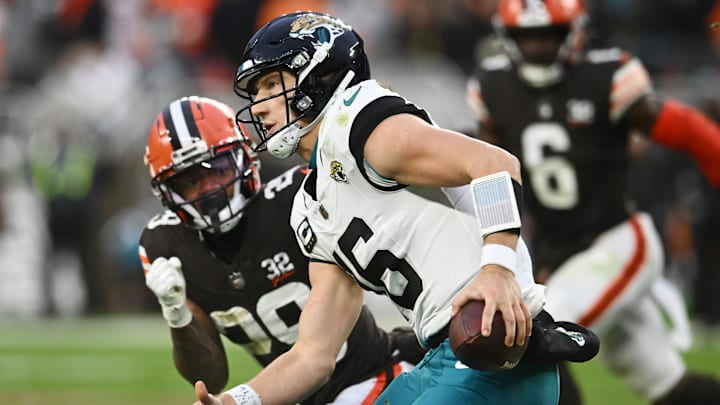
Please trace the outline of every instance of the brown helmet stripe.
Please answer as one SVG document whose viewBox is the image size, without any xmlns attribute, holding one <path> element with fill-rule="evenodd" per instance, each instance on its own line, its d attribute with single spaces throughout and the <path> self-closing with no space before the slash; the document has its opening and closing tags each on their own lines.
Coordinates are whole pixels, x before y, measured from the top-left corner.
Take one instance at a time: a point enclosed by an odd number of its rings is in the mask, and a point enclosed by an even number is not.
<svg viewBox="0 0 720 405">
<path fill-rule="evenodd" d="M 170 141 L 172 146 L 173 150 L 177 150 L 181 148 L 180 142 L 177 136 L 177 132 L 171 115 L 170 108 L 170 104 L 163 109 L 162 114 L 162 119 L 168 132 Z"/>
<path fill-rule="evenodd" d="M 174 151 L 189 145 L 196 140 L 201 138 L 199 131 L 194 118 L 189 98 L 183 97 L 182 99 L 173 101 L 163 111 L 163 119 L 169 132 L 171 144 Z"/>
<path fill-rule="evenodd" d="M 195 101 L 199 110 L 202 107 L 199 101 L 196 97 L 190 98 L 185 97 L 181 101 L 181 108 L 183 115 L 185 124 L 186 124 L 190 137 L 194 140 L 201 139 L 201 136 L 196 123 L 192 110 L 191 101 Z"/>
</svg>

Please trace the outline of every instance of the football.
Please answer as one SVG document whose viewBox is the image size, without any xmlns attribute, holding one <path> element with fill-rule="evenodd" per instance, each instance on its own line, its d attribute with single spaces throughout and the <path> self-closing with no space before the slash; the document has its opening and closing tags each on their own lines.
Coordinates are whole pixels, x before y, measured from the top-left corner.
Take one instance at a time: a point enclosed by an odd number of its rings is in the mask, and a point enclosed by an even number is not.
<svg viewBox="0 0 720 405">
<path fill-rule="evenodd" d="M 510 369 L 516 366 L 526 351 L 527 341 L 521 346 L 516 345 L 509 347 L 504 345 L 505 331 L 504 321 L 500 312 L 496 312 L 493 319 L 491 334 L 487 337 L 482 336 L 481 331 L 482 318 L 485 305 L 483 301 L 471 301 L 462 307 L 450 323 L 448 332 L 451 347 L 457 358 L 466 365 L 474 369 L 485 371 L 494 371 Z"/>
</svg>

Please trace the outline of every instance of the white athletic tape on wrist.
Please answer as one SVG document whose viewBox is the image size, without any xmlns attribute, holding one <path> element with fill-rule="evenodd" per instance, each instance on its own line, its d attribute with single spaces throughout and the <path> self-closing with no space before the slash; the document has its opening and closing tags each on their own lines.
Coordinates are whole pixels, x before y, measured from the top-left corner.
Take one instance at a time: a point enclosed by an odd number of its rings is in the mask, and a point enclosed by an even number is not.
<svg viewBox="0 0 720 405">
<path fill-rule="evenodd" d="M 257 393 L 253 388 L 246 384 L 242 384 L 231 389 L 225 392 L 227 394 L 231 396 L 235 400 L 238 405 L 262 405 L 261 399 Z"/>
<path fill-rule="evenodd" d="M 505 230 L 518 229 L 521 227 L 521 222 L 518 204 L 513 185 L 513 180 L 508 172 L 504 171 L 479 178 L 474 179 L 470 182 L 472 190 L 473 202 L 475 210 L 475 214 L 480 226 L 480 231 L 483 237 L 489 234 Z"/>
<path fill-rule="evenodd" d="M 171 328 L 181 328 L 187 326 L 192 320 L 192 314 L 185 301 L 181 305 L 168 306 L 161 304 L 162 312 L 163 316 Z"/>
<path fill-rule="evenodd" d="M 486 265 L 491 264 L 499 265 L 516 274 L 517 260 L 517 256 L 515 250 L 507 246 L 499 244 L 487 244 L 482 246 L 480 266 L 481 268 Z"/>
</svg>

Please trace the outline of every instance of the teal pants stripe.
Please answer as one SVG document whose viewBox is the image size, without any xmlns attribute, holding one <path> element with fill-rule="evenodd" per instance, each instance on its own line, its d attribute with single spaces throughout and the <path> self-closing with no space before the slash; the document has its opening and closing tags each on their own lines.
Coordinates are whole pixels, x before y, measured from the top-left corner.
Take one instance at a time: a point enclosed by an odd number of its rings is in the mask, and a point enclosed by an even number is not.
<svg viewBox="0 0 720 405">
<path fill-rule="evenodd" d="M 468 368 L 459 362 L 450 348 L 447 338 L 440 346 L 428 352 L 424 359 L 412 371 L 399 375 L 374 403 L 376 405 L 414 405 L 447 404 L 510 405 L 557 405 L 559 398 L 559 377 L 557 366 L 553 364 L 539 364 L 522 362 L 513 369 L 496 372 L 485 372 Z"/>
</svg>

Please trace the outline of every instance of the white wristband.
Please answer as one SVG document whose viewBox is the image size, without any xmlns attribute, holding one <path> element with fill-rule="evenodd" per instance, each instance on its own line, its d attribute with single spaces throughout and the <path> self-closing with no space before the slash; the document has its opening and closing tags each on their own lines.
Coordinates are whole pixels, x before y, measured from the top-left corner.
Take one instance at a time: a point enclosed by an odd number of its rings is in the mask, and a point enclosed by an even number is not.
<svg viewBox="0 0 720 405">
<path fill-rule="evenodd" d="M 263 405 L 258 394 L 253 388 L 246 384 L 242 384 L 224 392 L 233 398 L 238 405 Z"/>
<path fill-rule="evenodd" d="M 520 228 L 521 224 L 520 213 L 517 199 L 512 178 L 508 172 L 504 171 L 471 180 L 471 186 L 475 213 L 480 229 L 480 233 L 484 237 L 491 233 Z"/>
<path fill-rule="evenodd" d="M 507 246 L 499 244 L 486 244 L 482 246 L 481 259 L 481 268 L 486 265 L 491 264 L 499 265 L 516 274 L 517 260 L 516 251 Z"/>
<path fill-rule="evenodd" d="M 171 328 L 181 328 L 187 326 L 192 320 L 192 314 L 186 302 L 179 305 L 168 306 L 161 304 L 162 312 L 163 316 Z"/>
</svg>

